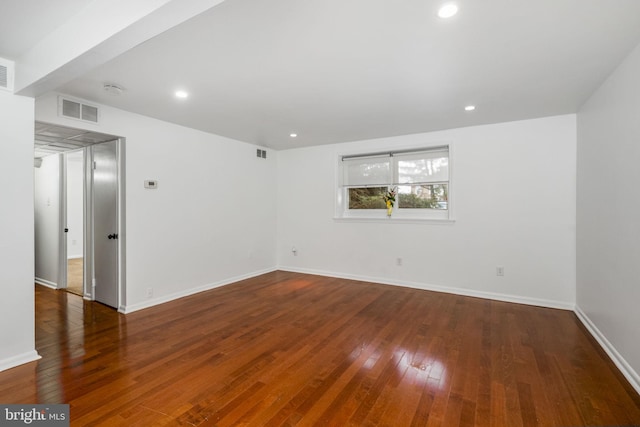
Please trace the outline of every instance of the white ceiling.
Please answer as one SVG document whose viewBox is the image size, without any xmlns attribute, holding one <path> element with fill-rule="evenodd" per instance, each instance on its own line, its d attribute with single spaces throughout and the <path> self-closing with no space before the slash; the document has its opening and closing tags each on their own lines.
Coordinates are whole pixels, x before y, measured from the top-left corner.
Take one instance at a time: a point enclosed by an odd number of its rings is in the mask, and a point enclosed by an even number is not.
<svg viewBox="0 0 640 427">
<path fill-rule="evenodd" d="M 81 10 L 92 1 L 90 0 L 0 0 L 0 56 L 12 60 L 18 59 L 20 55 L 32 47 L 39 41 Z"/>
<path fill-rule="evenodd" d="M 459 0 L 460 14 L 445 22 L 435 15 L 442 2 L 433 0 L 227 0 L 220 5 L 136 47 L 104 65 L 59 88 L 63 93 L 228 137 L 277 149 L 358 140 L 577 112 L 578 108 L 640 41 L 640 0 Z M 126 90 L 117 98 L 102 91 L 105 82 L 116 83 Z M 173 92 L 180 88 L 191 92 L 187 100 L 175 100 Z M 478 105 L 475 112 L 464 112 L 466 104 Z M 294 131 L 300 136 L 292 140 L 288 135 Z M 27 3 L 54 3 L 31 0 Z"/>
</svg>

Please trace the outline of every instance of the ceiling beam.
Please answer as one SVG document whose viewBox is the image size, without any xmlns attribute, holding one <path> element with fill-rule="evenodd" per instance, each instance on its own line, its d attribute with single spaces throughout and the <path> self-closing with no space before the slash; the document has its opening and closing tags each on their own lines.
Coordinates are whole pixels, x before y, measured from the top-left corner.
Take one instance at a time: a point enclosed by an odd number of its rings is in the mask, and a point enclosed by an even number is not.
<svg viewBox="0 0 640 427">
<path fill-rule="evenodd" d="M 175 26 L 223 2 L 225 0 L 95 0 L 16 60 L 15 93 L 26 96 L 36 97 L 53 90 L 96 67 L 105 63 L 130 49 Z"/>
</svg>

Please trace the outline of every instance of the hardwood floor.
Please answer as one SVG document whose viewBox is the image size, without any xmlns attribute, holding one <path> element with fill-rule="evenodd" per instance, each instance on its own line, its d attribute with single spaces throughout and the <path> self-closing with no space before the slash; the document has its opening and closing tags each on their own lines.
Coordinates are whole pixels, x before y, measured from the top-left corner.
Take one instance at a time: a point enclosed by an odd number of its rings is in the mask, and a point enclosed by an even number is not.
<svg viewBox="0 0 640 427">
<path fill-rule="evenodd" d="M 83 294 L 83 266 L 84 268 L 83 258 L 72 258 L 67 260 L 67 291 L 74 293 L 74 294 L 82 296 Z"/>
<path fill-rule="evenodd" d="M 241 426 L 319 425 L 338 426 L 591 426 L 640 424 L 640 399 L 571 312 L 354 281 L 283 272 L 275 272 L 127 315 L 70 294 L 36 286 L 36 324 L 37 348 L 44 359 L 0 373 L 0 403 L 70 403 L 72 426 Z"/>
</svg>

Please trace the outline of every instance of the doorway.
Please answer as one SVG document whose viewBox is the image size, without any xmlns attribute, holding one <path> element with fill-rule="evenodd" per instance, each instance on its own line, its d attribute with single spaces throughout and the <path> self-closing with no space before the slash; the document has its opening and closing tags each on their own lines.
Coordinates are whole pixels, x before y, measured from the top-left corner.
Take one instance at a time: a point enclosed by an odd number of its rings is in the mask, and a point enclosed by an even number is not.
<svg viewBox="0 0 640 427">
<path fill-rule="evenodd" d="M 124 306 L 124 172 L 124 139 L 111 135 L 97 133 L 84 130 L 36 122 L 35 160 L 36 172 L 36 282 L 53 288 L 66 290 L 117 309 Z"/>
<path fill-rule="evenodd" d="M 66 219 L 65 223 L 66 253 L 66 275 L 66 290 L 77 295 L 84 296 L 85 292 L 84 285 L 84 195 L 84 163 L 85 149 L 64 153 L 64 180 L 66 204 Z"/>
</svg>

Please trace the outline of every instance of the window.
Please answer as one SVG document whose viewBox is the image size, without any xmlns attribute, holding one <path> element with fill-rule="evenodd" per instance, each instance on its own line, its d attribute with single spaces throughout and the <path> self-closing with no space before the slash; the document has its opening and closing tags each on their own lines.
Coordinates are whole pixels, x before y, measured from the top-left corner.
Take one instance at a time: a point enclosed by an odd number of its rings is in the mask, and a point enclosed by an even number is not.
<svg viewBox="0 0 640 427">
<path fill-rule="evenodd" d="M 341 182 L 339 190 L 339 216 L 343 217 L 386 218 L 386 205 L 383 197 L 392 187 L 397 189 L 396 201 L 393 207 L 393 217 L 398 218 L 427 219 L 448 219 L 450 210 L 450 178 L 449 145 L 421 149 L 358 155 L 345 155 L 340 158 Z"/>
</svg>

